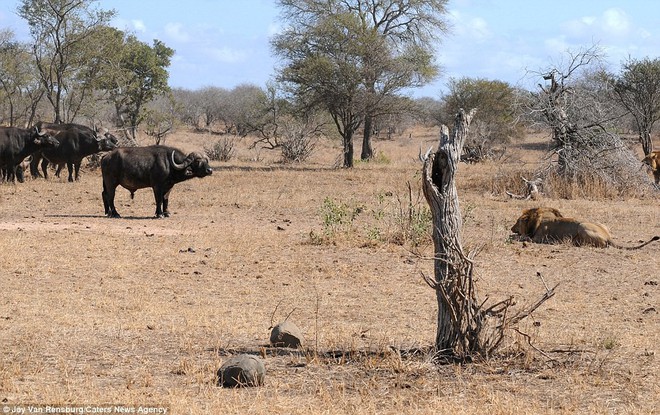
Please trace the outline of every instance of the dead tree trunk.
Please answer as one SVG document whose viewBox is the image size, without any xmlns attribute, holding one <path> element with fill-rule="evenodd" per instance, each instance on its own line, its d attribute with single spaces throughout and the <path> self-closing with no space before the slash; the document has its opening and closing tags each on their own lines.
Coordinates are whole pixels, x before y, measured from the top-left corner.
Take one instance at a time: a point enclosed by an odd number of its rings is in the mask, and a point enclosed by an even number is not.
<svg viewBox="0 0 660 415">
<path fill-rule="evenodd" d="M 462 220 L 455 182 L 455 176 L 470 122 L 475 112 L 474 109 L 467 113 L 462 110 L 457 114 L 451 137 L 446 126 L 442 126 L 438 150 L 433 154 L 429 152 L 423 158 L 422 185 L 425 197 L 430 207 L 433 221 L 434 261 L 434 279 L 424 276 L 425 280 L 436 292 L 438 307 L 438 323 L 435 344 L 437 358 L 441 360 L 454 360 L 467 361 L 475 357 L 487 358 L 499 347 L 504 338 L 505 331 L 529 315 L 554 294 L 555 287 L 551 289 L 546 288 L 546 293 L 541 300 L 529 308 L 511 315 L 508 310 L 514 304 L 513 296 L 487 307 L 477 299 L 476 289 L 473 279 L 473 254 L 467 255 L 463 252 L 461 236 Z"/>
<path fill-rule="evenodd" d="M 462 109 L 457 115 L 451 137 L 446 126 L 442 125 L 439 149 L 425 159 L 423 170 L 423 191 L 431 210 L 433 222 L 433 238 L 435 251 L 434 268 L 435 279 L 433 284 L 436 291 L 438 306 L 438 324 L 435 345 L 439 355 L 459 357 L 466 357 L 479 348 L 476 328 L 481 324 L 479 312 L 475 314 L 479 307 L 472 282 L 472 262 L 463 252 L 461 236 L 462 220 L 454 177 L 460 160 L 463 144 L 468 132 L 469 125 L 475 110 L 465 113 Z"/>
</svg>

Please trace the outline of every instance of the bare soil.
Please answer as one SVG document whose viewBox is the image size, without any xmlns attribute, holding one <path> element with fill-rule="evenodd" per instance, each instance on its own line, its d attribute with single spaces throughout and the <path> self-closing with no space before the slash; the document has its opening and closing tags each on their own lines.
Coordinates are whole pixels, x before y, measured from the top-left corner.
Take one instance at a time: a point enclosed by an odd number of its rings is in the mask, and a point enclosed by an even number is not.
<svg viewBox="0 0 660 415">
<path fill-rule="evenodd" d="M 547 137 L 535 135 L 511 147 L 504 161 L 460 166 L 458 181 L 466 249 L 481 248 L 475 263 L 480 298 L 495 302 L 513 295 L 519 309 L 536 301 L 549 285 L 560 283 L 555 296 L 512 332 L 500 355 L 488 361 L 468 364 L 435 365 L 429 357 L 436 329 L 436 295 L 424 282 L 420 273 L 431 274 L 433 249 L 428 234 L 420 246 L 394 237 L 409 206 L 421 210 L 419 148 L 434 144 L 438 131 L 417 129 L 391 141 L 377 141 L 378 161 L 358 164 L 351 170 L 335 168 L 340 151 L 338 143 L 323 143 L 309 162 L 291 165 L 279 163 L 277 153 L 249 149 L 248 139 L 237 140 L 237 154 L 231 162 L 213 162 L 214 175 L 176 185 L 170 197 L 171 218 L 153 219 L 155 209 L 152 192 L 141 189 L 131 201 L 128 191 L 118 189 L 117 206 L 122 219 L 104 218 L 100 172 L 86 167 L 79 182 L 67 183 L 65 178 L 37 179 L 21 184 L 0 184 L 0 408 L 32 404 L 82 406 L 109 404 L 167 407 L 170 413 L 422 414 L 435 413 L 490 414 L 653 414 L 660 408 L 660 275 L 660 242 L 635 251 L 521 243 L 510 239 L 510 228 L 523 208 L 552 205 L 567 215 L 601 222 L 609 228 L 618 243 L 631 245 L 660 233 L 660 207 L 658 194 L 642 199 L 610 200 L 513 200 L 495 186 L 493 179 L 536 167 L 545 155 Z M 267 371 L 264 387 L 226 390 L 215 385 L 215 375 L 224 360 L 235 353 L 256 353 L 264 359 Z M 278 350 L 268 347 L 269 327 L 289 317 L 305 334 L 305 350 Z M 211 144 L 218 136 L 185 132 L 171 137 L 167 143 L 189 151 Z M 356 215 L 348 224 L 333 223 L 322 215 L 329 201 Z"/>
</svg>

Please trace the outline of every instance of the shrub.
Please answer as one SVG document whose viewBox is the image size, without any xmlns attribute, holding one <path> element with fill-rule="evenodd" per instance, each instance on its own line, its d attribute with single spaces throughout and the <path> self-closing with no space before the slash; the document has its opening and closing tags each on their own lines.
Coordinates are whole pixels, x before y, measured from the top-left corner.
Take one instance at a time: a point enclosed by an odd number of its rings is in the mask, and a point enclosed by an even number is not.
<svg viewBox="0 0 660 415">
<path fill-rule="evenodd" d="M 210 160 L 221 161 L 225 162 L 231 160 L 235 153 L 235 138 L 230 138 L 226 137 L 220 140 L 219 140 L 210 148 L 205 148 L 205 152 Z"/>
<path fill-rule="evenodd" d="M 302 162 L 308 159 L 312 153 L 316 145 L 316 139 L 312 136 L 301 134 L 292 134 L 281 144 L 282 158 L 284 162 Z"/>
</svg>

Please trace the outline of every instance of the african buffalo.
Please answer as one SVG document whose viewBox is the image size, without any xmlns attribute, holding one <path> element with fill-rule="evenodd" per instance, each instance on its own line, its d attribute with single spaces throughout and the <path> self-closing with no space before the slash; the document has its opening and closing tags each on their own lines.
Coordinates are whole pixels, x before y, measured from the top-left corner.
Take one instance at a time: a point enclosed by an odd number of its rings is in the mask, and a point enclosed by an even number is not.
<svg viewBox="0 0 660 415">
<path fill-rule="evenodd" d="M 115 207 L 114 201 L 116 188 L 119 184 L 131 192 L 131 199 L 137 189 L 152 187 L 154 193 L 156 205 L 155 217 L 169 217 L 168 205 L 169 193 L 175 184 L 196 177 L 202 178 L 213 173 L 208 163 L 208 158 L 198 153 L 193 152 L 187 155 L 177 149 L 165 146 L 156 145 L 144 147 L 126 147 L 118 148 L 104 155 L 101 162 L 103 185 L 102 197 L 106 216 L 116 218 L 120 217 Z"/>
<path fill-rule="evenodd" d="M 26 129 L 14 127 L 0 127 L 0 168 L 5 169 L 9 178 L 15 174 L 16 168 L 26 157 L 40 150 L 53 149 L 58 147 L 60 143 L 45 131 L 41 131 L 37 126 L 32 129 Z"/>
<path fill-rule="evenodd" d="M 36 125 L 49 132 L 62 144 L 56 149 L 49 149 L 36 153 L 31 163 L 31 171 L 33 178 L 39 175 L 38 168 L 40 161 L 44 177 L 47 178 L 47 168 L 49 162 L 60 166 L 57 172 L 58 177 L 62 166 L 65 162 L 69 172 L 68 181 L 73 183 L 74 179 L 73 171 L 75 167 L 75 180 L 79 180 L 79 172 L 81 163 L 83 158 L 101 151 L 108 151 L 117 147 L 118 139 L 108 132 L 106 132 L 100 138 L 96 131 L 84 125 L 70 123 L 66 124 L 57 124 L 41 122 Z"/>
<path fill-rule="evenodd" d="M 0 169 L 0 173 L 2 180 L 9 182 L 9 181 L 14 182 L 16 179 L 19 183 L 23 183 L 25 178 L 25 173 L 29 168 L 29 164 L 31 160 L 32 156 L 30 155 L 22 161 L 16 165 L 13 169 L 8 167 L 4 167 Z"/>
</svg>

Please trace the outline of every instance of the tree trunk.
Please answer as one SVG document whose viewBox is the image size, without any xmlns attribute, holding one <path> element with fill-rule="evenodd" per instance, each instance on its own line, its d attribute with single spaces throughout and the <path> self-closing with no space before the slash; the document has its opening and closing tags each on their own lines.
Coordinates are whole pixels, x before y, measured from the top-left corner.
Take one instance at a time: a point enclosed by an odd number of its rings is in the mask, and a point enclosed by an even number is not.
<svg viewBox="0 0 660 415">
<path fill-rule="evenodd" d="M 424 160 L 423 175 L 423 191 L 431 210 L 433 222 L 433 238 L 435 251 L 434 264 L 434 284 L 438 305 L 438 324 L 435 344 L 438 355 L 465 359 L 480 348 L 478 336 L 482 316 L 478 311 L 479 307 L 472 282 L 472 263 L 463 251 L 461 237 L 462 220 L 454 177 L 457 169 L 464 141 L 467 135 L 470 122 L 474 114 L 475 109 L 466 114 L 462 109 L 456 116 L 454 130 L 450 138 L 447 126 L 442 126 L 439 148 L 435 154 L 431 154 Z"/>
<path fill-rule="evenodd" d="M 650 154 L 653 150 L 653 142 L 651 138 L 651 136 L 650 129 L 645 129 L 640 131 L 640 140 L 643 150 L 644 154 L 646 155 Z"/>
<path fill-rule="evenodd" d="M 354 149 L 353 146 L 353 131 L 345 131 L 343 137 L 343 157 L 344 155 L 343 166 L 346 168 L 352 168 L 353 166 Z"/>
<path fill-rule="evenodd" d="M 366 115 L 364 121 L 364 130 L 362 147 L 361 154 L 361 160 L 370 160 L 373 156 L 373 149 L 371 144 L 372 122 L 372 118 L 370 115 Z"/>
</svg>

